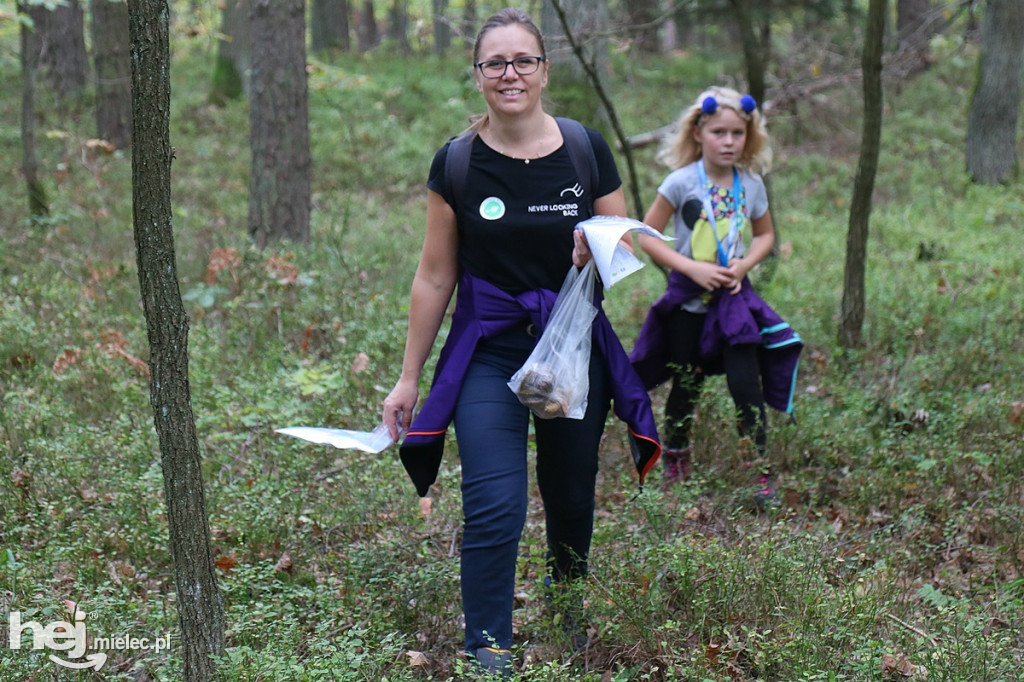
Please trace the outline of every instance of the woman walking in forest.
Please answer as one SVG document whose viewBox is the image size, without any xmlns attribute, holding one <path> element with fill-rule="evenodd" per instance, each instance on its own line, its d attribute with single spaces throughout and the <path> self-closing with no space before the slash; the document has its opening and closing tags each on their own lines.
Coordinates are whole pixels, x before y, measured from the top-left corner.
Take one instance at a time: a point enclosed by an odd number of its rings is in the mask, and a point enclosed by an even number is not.
<svg viewBox="0 0 1024 682">
<path fill-rule="evenodd" d="M 405 432 L 400 456 L 420 495 L 425 495 L 438 474 L 446 430 L 453 420 L 461 463 L 464 523 L 461 562 L 466 655 L 486 670 L 508 674 L 512 671 L 512 614 L 518 547 L 527 514 L 528 488 L 527 444 L 531 413 L 506 384 L 532 352 L 567 272 L 592 257 L 577 223 L 595 214 L 625 215 L 625 199 L 610 147 L 598 132 L 546 113 L 541 102 L 549 67 L 540 31 L 526 13 L 508 8 L 490 17 L 479 32 L 474 49 L 474 76 L 487 110 L 464 135 L 450 141 L 435 154 L 428 178 L 426 231 L 421 257 L 412 285 L 408 333 L 401 376 L 384 402 L 383 417 L 394 438 Z M 550 585 L 563 586 L 586 575 L 592 535 L 599 444 L 612 398 L 616 412 L 630 426 L 632 451 L 641 480 L 660 453 L 649 399 L 602 310 L 594 322 L 587 409 L 583 419 L 535 419 L 537 480 L 545 512 Z M 457 288 L 456 308 L 429 394 L 414 421 L 420 378 L 450 300 Z M 577 607 L 561 619 L 576 646 L 586 644 L 586 630 Z"/>
<path fill-rule="evenodd" d="M 659 186 L 657 195 L 643 221 L 663 233 L 671 219 L 675 241 L 674 245 L 650 236 L 640 236 L 640 245 L 656 263 L 670 270 L 667 292 L 652 306 L 630 359 L 649 388 L 671 379 L 671 388 L 665 407 L 664 480 L 674 482 L 688 478 L 691 470 L 690 432 L 695 408 L 706 376 L 723 372 L 737 410 L 739 434 L 752 442 L 753 500 L 759 508 L 776 503 L 772 468 L 766 457 L 766 404 L 790 413 L 801 339 L 754 291 L 747 274 L 770 253 L 775 238 L 765 185 L 759 173 L 768 171 L 771 156 L 766 126 L 754 99 L 727 88 L 711 87 L 682 113 L 676 133 L 668 139 L 661 156 L 673 170 Z"/>
</svg>

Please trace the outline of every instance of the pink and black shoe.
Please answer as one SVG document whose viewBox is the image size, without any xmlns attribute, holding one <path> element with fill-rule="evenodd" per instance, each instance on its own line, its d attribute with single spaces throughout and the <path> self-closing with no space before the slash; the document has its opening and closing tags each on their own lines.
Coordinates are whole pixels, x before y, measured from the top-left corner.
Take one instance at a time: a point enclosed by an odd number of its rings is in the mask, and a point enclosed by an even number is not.
<svg viewBox="0 0 1024 682">
<path fill-rule="evenodd" d="M 755 467 L 754 484 L 754 492 L 753 496 L 756 509 L 763 510 L 780 506 L 779 500 L 777 498 L 772 470 L 770 466 L 756 462 L 748 462 L 747 466 Z"/>
<path fill-rule="evenodd" d="M 681 482 L 689 479 L 692 472 L 691 451 L 691 447 L 688 446 L 684 448 L 665 448 L 662 454 L 663 464 L 662 479 L 664 483 L 669 485 Z"/>
</svg>

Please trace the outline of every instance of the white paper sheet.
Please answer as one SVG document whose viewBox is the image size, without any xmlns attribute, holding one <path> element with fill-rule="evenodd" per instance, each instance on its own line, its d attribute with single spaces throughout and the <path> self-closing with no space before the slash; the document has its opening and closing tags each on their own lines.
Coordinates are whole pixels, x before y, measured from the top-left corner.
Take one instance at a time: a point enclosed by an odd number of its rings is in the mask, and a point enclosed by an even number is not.
<svg viewBox="0 0 1024 682">
<path fill-rule="evenodd" d="M 318 427 L 291 427 L 276 429 L 275 432 L 301 439 L 313 443 L 330 445 L 340 449 L 356 449 L 371 453 L 379 453 L 394 443 L 385 425 L 381 424 L 372 431 L 368 432 L 342 429 Z"/>
<path fill-rule="evenodd" d="M 621 238 L 627 231 L 640 233 L 657 237 L 665 241 L 674 241 L 674 239 L 637 220 L 623 217 L 599 215 L 578 223 L 577 227 L 583 230 L 596 263 L 597 268 L 606 289 L 610 289 L 615 283 L 643 267 L 645 264 L 620 243 Z"/>
</svg>

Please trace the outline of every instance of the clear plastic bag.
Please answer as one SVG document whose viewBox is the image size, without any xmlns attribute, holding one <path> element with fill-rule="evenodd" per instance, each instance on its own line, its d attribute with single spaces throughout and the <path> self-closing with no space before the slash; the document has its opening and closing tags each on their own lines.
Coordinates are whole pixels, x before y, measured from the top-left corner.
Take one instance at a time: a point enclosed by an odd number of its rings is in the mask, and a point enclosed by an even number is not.
<svg viewBox="0 0 1024 682">
<path fill-rule="evenodd" d="M 546 419 L 561 417 L 582 419 L 586 411 L 589 388 L 589 372 L 592 324 L 598 312 L 593 303 L 594 289 L 597 276 L 595 263 L 592 259 L 581 269 L 571 267 L 558 295 L 548 322 L 529 358 L 507 384 L 522 402 L 538 417 Z"/>
</svg>

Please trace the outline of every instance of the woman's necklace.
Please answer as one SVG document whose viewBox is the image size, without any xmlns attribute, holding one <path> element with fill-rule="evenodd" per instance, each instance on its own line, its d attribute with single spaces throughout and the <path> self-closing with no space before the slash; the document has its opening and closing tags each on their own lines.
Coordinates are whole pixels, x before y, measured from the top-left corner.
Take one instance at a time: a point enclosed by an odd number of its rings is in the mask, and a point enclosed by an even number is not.
<svg viewBox="0 0 1024 682">
<path fill-rule="evenodd" d="M 487 129 L 490 138 L 499 154 L 503 155 L 518 161 L 522 161 L 528 165 L 532 159 L 536 159 L 541 157 L 546 139 L 546 132 L 537 138 L 532 150 L 525 153 L 520 152 L 516 153 L 506 150 L 512 148 L 506 145 L 489 125 Z"/>
</svg>

